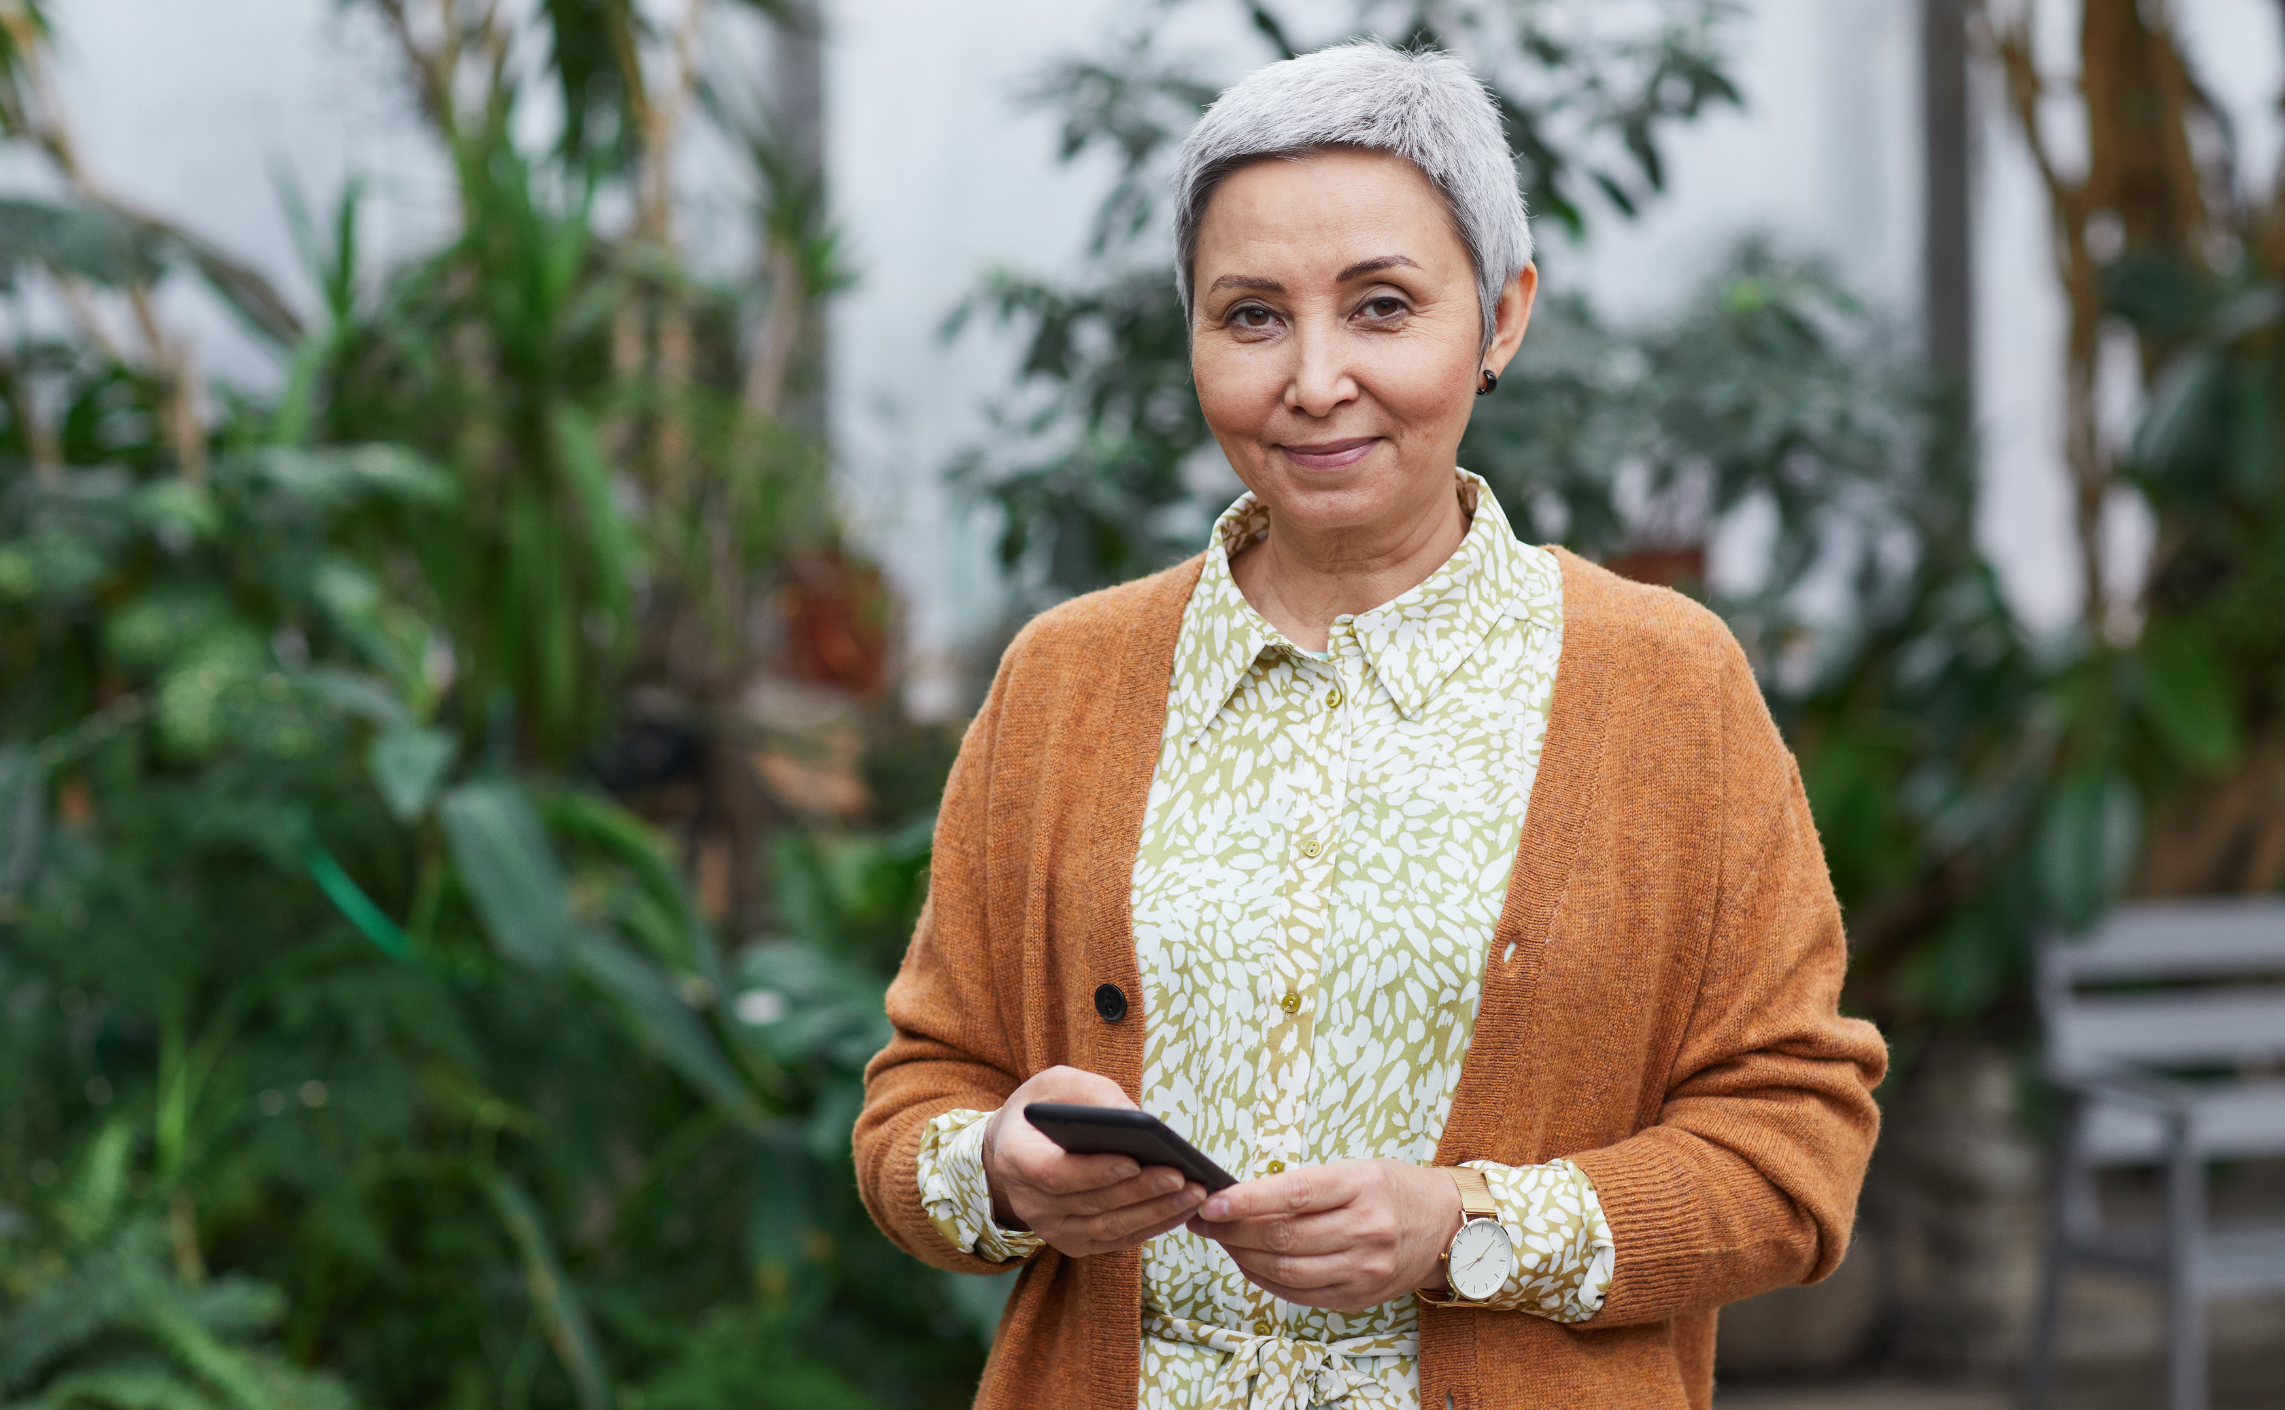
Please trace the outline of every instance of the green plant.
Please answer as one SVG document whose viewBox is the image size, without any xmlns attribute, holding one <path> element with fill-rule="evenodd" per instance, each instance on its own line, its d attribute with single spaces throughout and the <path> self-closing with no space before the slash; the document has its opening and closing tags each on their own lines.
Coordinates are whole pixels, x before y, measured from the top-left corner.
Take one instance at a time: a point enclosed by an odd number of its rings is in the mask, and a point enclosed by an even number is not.
<svg viewBox="0 0 2285 1410">
<path fill-rule="evenodd" d="M 911 927 L 926 830 L 882 839 L 886 868 L 825 862 L 865 851 L 864 837 L 779 850 L 807 938 L 729 953 L 683 877 L 681 848 L 590 783 L 581 766 L 641 685 L 746 768 L 729 701 L 754 665 L 749 627 L 786 544 L 832 538 L 816 443 L 774 414 L 803 374 L 802 320 L 841 278 L 815 175 L 781 163 L 758 212 L 779 272 L 760 301 L 692 272 L 676 247 L 661 171 L 694 73 L 686 50 L 665 94 L 642 82 L 666 37 L 617 0 L 547 6 L 562 84 L 592 99 L 552 151 L 518 148 L 507 121 L 519 100 L 496 7 L 451 5 L 424 17 L 381 0 L 461 182 L 462 227 L 433 254 L 391 271 L 361 267 L 355 190 L 304 238 L 324 308 L 270 327 L 288 372 L 275 399 L 235 394 L 206 422 L 190 345 L 149 317 L 130 348 L 98 337 L 115 311 L 150 314 L 154 286 L 187 270 L 258 312 L 260 277 L 95 196 L 0 206 L 0 266 L 62 295 L 80 321 L 61 338 L 12 319 L 0 379 L 0 1372 L 0 1401 L 143 1406 L 950 1404 L 981 1361 L 968 1304 L 907 1276 L 857 1204 L 846 1163 L 852 1091 L 877 1035 L 887 936 Z M 69 133 L 34 74 L 46 31 L 25 6 L 0 4 L 4 130 L 66 161 Z M 605 230 L 597 195 L 635 186 L 636 228 Z M 729 921 L 741 942 L 769 917 L 757 891 Z"/>
<path fill-rule="evenodd" d="M 62 1154 L 92 1164 L 124 1231 L 166 1227 L 180 1279 L 211 1263 L 286 1291 L 285 1353 L 341 1377 L 362 1400 L 601 1404 L 613 1385 L 658 1382 L 671 1404 L 749 1374 L 707 1359 L 735 1339 L 690 1334 L 708 1315 L 787 1329 L 765 1376 L 901 1403 L 973 1370 L 974 1344 L 939 1286 L 888 1277 L 889 1250 L 856 1205 L 845 1170 L 858 1071 L 880 1041 L 880 956 L 916 913 L 926 825 L 875 844 L 843 840 L 831 865 L 791 848 L 783 863 L 809 937 L 725 958 L 655 835 L 589 789 L 498 773 L 499 752 L 439 724 L 433 626 L 388 590 L 391 539 L 370 526 L 449 498 L 450 478 L 402 452 L 278 449 L 221 456 L 195 497 L 171 477 L 51 492 L 24 478 L 9 485 L 7 545 L 38 539 L 54 572 L 0 602 L 0 644 L 39 671 L 11 671 L 0 705 L 17 739 L 4 762 L 0 992 L 11 1010 L 0 1069 L 0 1200 L 36 1237 L 9 1245 L 0 1337 L 44 1335 L 46 1288 L 117 1285 L 117 1298 L 174 1296 L 142 1276 L 148 1232 L 99 1245 L 85 1195 L 41 1202 Z M 21 732 L 42 711 L 77 723 L 59 733 Z"/>
</svg>

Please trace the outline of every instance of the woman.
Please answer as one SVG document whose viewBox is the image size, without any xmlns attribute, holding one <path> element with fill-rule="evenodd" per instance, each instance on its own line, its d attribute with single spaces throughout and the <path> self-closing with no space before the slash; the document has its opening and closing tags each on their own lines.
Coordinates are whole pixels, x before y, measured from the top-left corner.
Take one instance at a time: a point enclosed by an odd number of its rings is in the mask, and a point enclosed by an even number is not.
<svg viewBox="0 0 2285 1410">
<path fill-rule="evenodd" d="M 1515 539 L 1493 495 L 1454 461 L 1475 395 L 1489 394 L 1525 334 L 1537 281 L 1497 111 L 1457 60 L 1360 43 L 1269 66 L 1226 92 L 1186 141 L 1177 178 L 1177 266 L 1203 413 L 1246 489 L 1198 560 L 1044 613 L 1011 645 L 951 777 L 939 824 L 929 905 L 887 1002 L 896 1036 L 871 1065 L 855 1146 L 862 1195 L 888 1235 L 932 1265 L 986 1274 L 1024 1263 L 977 1404 L 1127 1407 L 1708 1406 L 1717 1307 L 1834 1269 L 1846 1249 L 1886 1054 L 1870 1026 L 1837 1015 L 1845 942 L 1797 774 L 1727 629 L 1689 601 Z M 1035 1100 L 1150 1109 L 1241 1180 L 1213 1196 L 1172 1170 L 1062 1152 L 1022 1117 Z"/>
</svg>

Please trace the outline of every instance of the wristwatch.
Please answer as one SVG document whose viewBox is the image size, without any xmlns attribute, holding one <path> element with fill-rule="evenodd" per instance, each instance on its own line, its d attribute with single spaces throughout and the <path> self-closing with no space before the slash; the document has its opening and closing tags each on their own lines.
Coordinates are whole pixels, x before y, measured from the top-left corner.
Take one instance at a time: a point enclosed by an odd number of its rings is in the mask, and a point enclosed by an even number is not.
<svg viewBox="0 0 2285 1410">
<path fill-rule="evenodd" d="M 1498 1218 L 1498 1208 L 1484 1173 L 1470 1167 L 1447 1167 L 1460 1192 L 1464 1221 L 1440 1259 L 1450 1290 L 1450 1296 L 1428 1289 L 1415 1290 L 1423 1303 L 1442 1306 L 1481 1303 L 1499 1292 L 1515 1268 L 1515 1253 L 1507 1231 Z"/>
</svg>

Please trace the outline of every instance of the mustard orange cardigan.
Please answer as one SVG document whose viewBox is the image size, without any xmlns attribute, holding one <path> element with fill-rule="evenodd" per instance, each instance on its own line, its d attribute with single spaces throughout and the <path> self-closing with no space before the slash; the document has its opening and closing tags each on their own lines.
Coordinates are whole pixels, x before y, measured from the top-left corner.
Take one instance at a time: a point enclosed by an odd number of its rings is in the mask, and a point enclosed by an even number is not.
<svg viewBox="0 0 2285 1410">
<path fill-rule="evenodd" d="M 1872 1026 L 1836 1012 L 1847 951 L 1802 785 L 1741 651 L 1719 618 L 1675 593 L 1634 584 L 1564 553 L 1564 639 L 1546 744 L 1505 905 L 1484 958 L 1481 1009 L 1435 1162 L 1575 1160 L 1592 1178 L 1615 1238 L 1615 1277 L 1599 1315 L 1576 1328 L 1511 1311 L 1424 1307 L 1419 1315 L 1423 1407 L 1708 1407 L 1717 1307 L 1771 1288 L 1829 1275 L 1844 1255 L 1879 1116 L 1869 1094 L 1884 1073 L 1886 1050 Z M 1063 1063 L 1105 1074 L 1137 1094 L 1148 1022 L 1129 920 L 1130 877 L 1159 747 L 1178 626 L 1201 567 L 1199 560 L 1059 606 L 1031 623 L 1010 646 L 952 772 L 937 828 L 929 901 L 887 1002 L 896 1036 L 870 1066 L 854 1150 L 862 1198 L 887 1236 L 927 1263 L 966 1272 L 1003 1271 L 947 1245 L 923 1210 L 914 1167 L 923 1126 L 948 1108 L 995 1109 L 1027 1075 Z M 1071 1259 L 1047 1248 L 1030 1260 L 1008 1305 L 976 1405 L 1134 1410 L 1139 1366 L 1140 1252 Z M 1110 983 L 1138 1004 L 1116 1023 L 1098 1013 L 1093 995 Z"/>
</svg>

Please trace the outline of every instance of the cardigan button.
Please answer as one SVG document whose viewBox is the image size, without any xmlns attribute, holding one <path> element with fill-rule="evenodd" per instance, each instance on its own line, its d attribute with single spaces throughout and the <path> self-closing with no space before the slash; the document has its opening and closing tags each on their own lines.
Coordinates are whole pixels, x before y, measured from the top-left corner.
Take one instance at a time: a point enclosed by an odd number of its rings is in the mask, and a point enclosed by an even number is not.
<svg viewBox="0 0 2285 1410">
<path fill-rule="evenodd" d="M 1103 984 L 1097 988 L 1094 994 L 1095 1007 L 1104 1020 L 1114 1023 L 1121 1021 L 1128 1013 L 1128 999 L 1120 988 L 1111 984 Z"/>
</svg>

